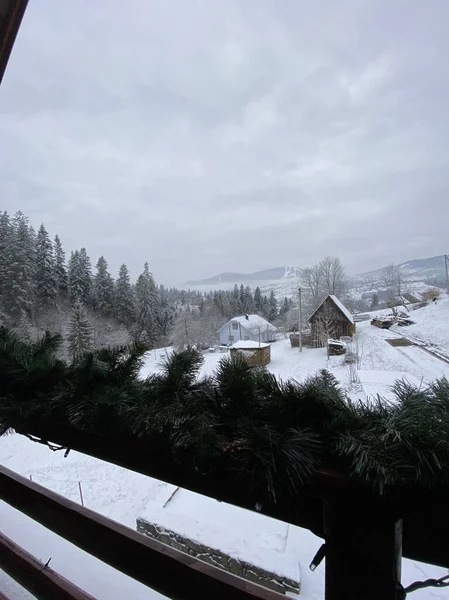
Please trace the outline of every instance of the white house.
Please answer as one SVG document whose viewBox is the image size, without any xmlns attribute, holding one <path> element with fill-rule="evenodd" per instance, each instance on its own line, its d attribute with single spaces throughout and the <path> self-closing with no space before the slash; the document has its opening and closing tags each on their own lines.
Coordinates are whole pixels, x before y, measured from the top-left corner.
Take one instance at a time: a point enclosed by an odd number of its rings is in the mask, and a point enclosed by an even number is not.
<svg viewBox="0 0 449 600">
<path fill-rule="evenodd" d="M 275 336 L 277 329 L 264 318 L 255 314 L 241 316 L 235 317 L 222 326 L 218 331 L 221 345 L 231 345 L 240 340 L 252 340 L 258 342 L 270 342 L 275 340 Z"/>
</svg>

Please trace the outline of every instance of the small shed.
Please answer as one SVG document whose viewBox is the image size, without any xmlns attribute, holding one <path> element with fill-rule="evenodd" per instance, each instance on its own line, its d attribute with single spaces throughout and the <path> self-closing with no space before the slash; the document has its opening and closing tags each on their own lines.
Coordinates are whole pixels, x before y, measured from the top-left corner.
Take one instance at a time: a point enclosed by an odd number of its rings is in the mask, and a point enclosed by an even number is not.
<svg viewBox="0 0 449 600">
<path fill-rule="evenodd" d="M 301 342 L 303 347 L 310 347 L 311 345 L 311 335 L 310 331 L 305 331 L 307 332 L 302 332 L 301 338 Z M 299 348 L 299 333 L 293 333 L 289 335 L 289 337 L 292 349 L 293 348 Z"/>
<path fill-rule="evenodd" d="M 309 318 L 309 322 L 311 326 L 311 335 L 312 345 L 316 347 L 325 347 L 329 338 L 338 339 L 342 336 L 352 336 L 355 332 L 355 326 L 353 316 L 350 312 L 337 297 L 333 295 L 329 295 L 313 313 Z"/>
<path fill-rule="evenodd" d="M 253 367 L 264 366 L 270 363 L 271 359 L 271 345 L 267 343 L 260 343 L 249 340 L 240 340 L 231 346 L 230 351 L 231 359 L 235 359 L 238 356 L 244 358 L 249 366 Z"/>
</svg>

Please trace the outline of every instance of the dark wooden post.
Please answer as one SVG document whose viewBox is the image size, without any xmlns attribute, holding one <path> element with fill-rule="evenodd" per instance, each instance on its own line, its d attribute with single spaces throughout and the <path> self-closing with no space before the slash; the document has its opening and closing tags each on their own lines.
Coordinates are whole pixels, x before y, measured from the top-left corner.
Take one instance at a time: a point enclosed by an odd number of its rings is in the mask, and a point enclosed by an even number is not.
<svg viewBox="0 0 449 600">
<path fill-rule="evenodd" d="M 325 600 L 336 600 L 397 600 L 401 599 L 400 590 L 402 548 L 402 523 L 394 509 L 393 505 L 382 499 L 358 494 L 342 493 L 324 505 L 324 522 L 326 537 L 326 559 Z"/>
</svg>

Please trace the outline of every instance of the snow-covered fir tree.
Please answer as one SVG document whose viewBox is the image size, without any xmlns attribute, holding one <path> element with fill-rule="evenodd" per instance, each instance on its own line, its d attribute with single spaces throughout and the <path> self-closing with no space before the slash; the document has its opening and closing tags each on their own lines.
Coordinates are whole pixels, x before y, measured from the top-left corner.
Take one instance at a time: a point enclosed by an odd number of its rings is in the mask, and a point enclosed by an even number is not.
<svg viewBox="0 0 449 600">
<path fill-rule="evenodd" d="M 5 281 L 2 292 L 3 292 L 4 307 L 16 321 L 16 322 L 26 315 L 30 316 L 32 313 L 34 297 L 33 275 L 35 266 L 33 263 L 34 254 L 33 249 L 33 243 L 27 217 L 20 211 L 15 214 L 13 221 L 13 230 L 10 242 L 7 247 L 5 261 L 7 265 L 5 276 Z"/>
<path fill-rule="evenodd" d="M 145 263 L 143 272 L 139 277 L 136 284 L 136 294 L 137 314 L 135 328 L 135 337 L 153 348 L 159 336 L 158 326 L 159 318 L 158 312 L 159 312 L 158 292 L 154 281 L 153 276 L 149 270 L 149 264 Z"/>
<path fill-rule="evenodd" d="M 78 359 L 84 354 L 92 349 L 93 343 L 93 330 L 88 317 L 86 307 L 79 301 L 73 305 L 71 316 L 68 335 L 68 342 L 69 352 L 72 359 Z"/>
<path fill-rule="evenodd" d="M 276 319 L 278 315 L 278 311 L 277 300 L 274 293 L 274 290 L 271 290 L 268 302 L 268 312 L 267 317 L 270 322 L 274 322 Z"/>
<path fill-rule="evenodd" d="M 36 295 L 39 308 L 47 309 L 56 305 L 57 289 L 55 266 L 52 243 L 46 230 L 42 223 L 37 234 L 35 249 L 36 247 L 36 257 L 35 280 Z"/>
<path fill-rule="evenodd" d="M 248 284 L 245 288 L 243 298 L 243 309 L 244 313 L 249 314 L 253 314 L 255 309 L 253 295 L 251 289 L 249 285 Z"/>
<path fill-rule="evenodd" d="M 157 315 L 158 321 L 158 329 L 161 336 L 166 337 L 169 335 L 174 323 L 175 313 L 174 307 L 170 303 L 168 299 L 168 295 L 163 285 L 159 286 L 158 300 L 159 306 Z M 201 304 L 204 309 L 204 302 L 201 297 L 199 307 L 199 313 L 201 316 Z"/>
<path fill-rule="evenodd" d="M 72 252 L 68 268 L 68 281 L 69 297 L 72 304 L 79 302 L 87 305 L 91 298 L 91 273 L 90 260 L 84 247 L 81 250 Z"/>
<path fill-rule="evenodd" d="M 239 288 L 238 288 L 237 284 L 235 284 L 231 294 L 230 304 L 231 306 L 232 316 L 236 316 L 241 315 L 243 311 L 240 298 Z"/>
<path fill-rule="evenodd" d="M 261 291 L 259 287 L 256 287 L 254 294 L 254 308 L 256 312 L 258 314 L 262 312 L 263 308 Z"/>
<path fill-rule="evenodd" d="M 11 257 L 11 253 L 10 248 L 13 242 L 13 228 L 8 213 L 5 211 L 0 214 L 0 304 L 3 304 L 3 296 L 7 274 L 9 270 L 9 261 Z"/>
<path fill-rule="evenodd" d="M 87 297 L 86 304 L 91 301 L 92 287 L 92 273 L 91 262 L 90 258 L 87 254 L 86 248 L 80 248 L 79 255 L 80 267 L 83 278 L 85 282 L 85 292 Z"/>
<path fill-rule="evenodd" d="M 114 290 L 114 281 L 108 271 L 108 267 L 107 262 L 103 256 L 100 256 L 96 265 L 97 272 L 94 277 L 93 282 L 93 301 L 94 309 L 104 316 L 109 316 L 113 314 Z"/>
<path fill-rule="evenodd" d="M 115 286 L 114 305 L 116 318 L 127 327 L 131 326 L 134 320 L 136 311 L 135 302 L 136 302 L 135 295 L 130 283 L 129 273 L 126 265 L 122 264 L 120 267 L 118 277 Z"/>
<path fill-rule="evenodd" d="M 68 284 L 67 272 L 66 263 L 65 253 L 62 246 L 59 236 L 55 234 L 54 243 L 54 251 L 55 273 L 57 293 L 60 298 L 65 296 L 67 292 Z"/>
<path fill-rule="evenodd" d="M 279 316 L 284 316 L 290 311 L 292 307 L 292 303 L 291 299 L 290 299 L 285 296 L 284 299 L 283 303 L 280 308 L 279 311 Z"/>
</svg>

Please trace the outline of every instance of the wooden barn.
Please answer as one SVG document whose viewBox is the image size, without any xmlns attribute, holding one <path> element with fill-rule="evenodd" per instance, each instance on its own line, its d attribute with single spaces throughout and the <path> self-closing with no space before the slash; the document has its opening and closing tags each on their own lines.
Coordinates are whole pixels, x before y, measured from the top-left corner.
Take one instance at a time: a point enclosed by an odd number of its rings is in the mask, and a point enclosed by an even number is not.
<svg viewBox="0 0 449 600">
<path fill-rule="evenodd" d="M 329 295 L 313 313 L 310 317 L 309 321 L 311 328 L 311 342 L 314 347 L 325 347 L 329 338 L 338 339 L 342 336 L 352 336 L 355 332 L 355 326 L 353 316 L 337 297 L 333 295 Z"/>
</svg>

